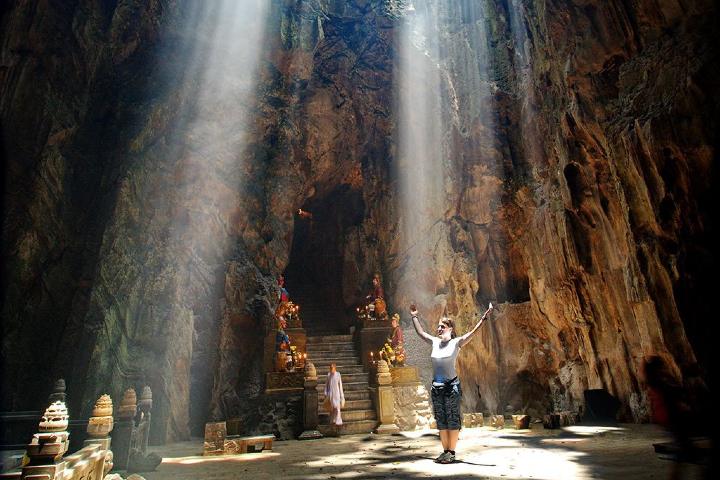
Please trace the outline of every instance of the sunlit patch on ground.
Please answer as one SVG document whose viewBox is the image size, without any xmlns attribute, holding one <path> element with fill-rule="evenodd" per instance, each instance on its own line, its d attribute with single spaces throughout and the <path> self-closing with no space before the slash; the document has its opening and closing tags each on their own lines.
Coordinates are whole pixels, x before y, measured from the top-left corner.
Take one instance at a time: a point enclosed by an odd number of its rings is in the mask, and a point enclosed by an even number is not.
<svg viewBox="0 0 720 480">
<path fill-rule="evenodd" d="M 190 480 L 210 478 L 217 480 L 241 478 L 266 479 L 286 478 L 299 479 L 400 478 L 405 479 L 436 478 L 561 479 L 602 478 L 644 479 L 666 477 L 671 462 L 659 459 L 654 452 L 652 444 L 667 439 L 662 431 L 653 425 L 625 425 L 618 427 L 602 427 L 580 426 L 557 430 L 545 430 L 536 424 L 535 429 L 524 431 L 481 428 L 463 429 L 458 448 L 458 462 L 449 465 L 434 464 L 433 459 L 441 452 L 437 431 L 429 430 L 388 436 L 368 435 L 355 435 L 308 441 L 275 441 L 273 451 L 233 456 L 206 457 L 196 456 L 202 440 L 169 445 L 158 450 L 164 459 L 157 472 L 143 474 L 149 480 Z M 701 478 L 699 468 L 690 467 L 685 478 Z"/>
<path fill-rule="evenodd" d="M 280 455 L 278 453 L 272 452 L 263 452 L 259 453 L 254 453 L 239 455 L 199 456 L 201 455 L 170 458 L 163 458 L 162 463 L 166 464 L 191 465 L 213 463 L 224 462 L 249 462 L 266 460 L 270 460 Z"/>
<path fill-rule="evenodd" d="M 605 433 L 610 432 L 622 432 L 627 430 L 621 427 L 605 426 L 584 426 L 576 425 L 574 426 L 567 427 L 562 430 L 564 431 L 579 435 L 596 435 Z"/>
</svg>

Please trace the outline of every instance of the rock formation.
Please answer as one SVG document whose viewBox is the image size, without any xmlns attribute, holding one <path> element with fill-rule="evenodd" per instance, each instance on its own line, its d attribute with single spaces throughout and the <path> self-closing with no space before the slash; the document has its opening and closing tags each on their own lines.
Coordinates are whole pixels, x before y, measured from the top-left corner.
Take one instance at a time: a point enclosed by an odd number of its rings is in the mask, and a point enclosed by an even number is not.
<svg viewBox="0 0 720 480">
<path fill-rule="evenodd" d="M 30 410 L 53 378 L 66 378 L 71 411 L 89 417 L 94 393 L 112 384 L 111 395 L 120 395 L 127 384 L 149 384 L 155 394 L 151 431 L 155 441 L 186 438 L 209 418 L 248 418 L 244 425 L 270 425 L 281 407 L 262 399 L 262 339 L 273 326 L 275 279 L 302 254 L 313 273 L 348 309 L 357 306 L 374 271 L 382 271 L 391 311 L 402 311 L 415 294 L 408 284 L 422 287 L 421 305 L 429 322 L 445 311 L 465 330 L 488 301 L 499 302 L 496 315 L 459 357 L 466 410 L 502 413 L 508 405 L 530 415 L 578 408 L 585 388 L 606 388 L 621 401 L 623 419 L 642 421 L 648 417 L 639 368 L 646 354 L 662 354 L 683 377 L 699 363 L 702 376 L 709 360 L 710 287 L 716 258 L 712 240 L 715 216 L 707 201 L 714 197 L 718 91 L 717 12 L 711 1 L 522 0 L 469 2 L 378 0 L 272 2 L 265 16 L 243 21 L 264 22 L 264 48 L 248 79 L 228 84 L 227 96 L 205 104 L 203 62 L 217 11 L 199 12 L 197 1 L 131 1 L 123 2 L 15 2 L 0 8 L 0 143 L 6 171 L 2 230 L 3 282 L 2 410 Z M 409 3 L 435 12 L 433 31 L 444 45 L 441 57 L 426 59 L 441 79 L 442 153 L 447 169 L 443 206 L 421 253 L 431 268 L 418 279 L 398 241 L 403 218 L 396 177 L 398 119 L 394 73 L 399 26 L 407 21 Z M 299 207 L 314 213 L 312 235 L 293 254 Z M 409 363 L 422 365 L 426 356 L 409 329 L 405 334 Z M 251 119 L 236 126 L 230 122 L 239 112 Z"/>
</svg>

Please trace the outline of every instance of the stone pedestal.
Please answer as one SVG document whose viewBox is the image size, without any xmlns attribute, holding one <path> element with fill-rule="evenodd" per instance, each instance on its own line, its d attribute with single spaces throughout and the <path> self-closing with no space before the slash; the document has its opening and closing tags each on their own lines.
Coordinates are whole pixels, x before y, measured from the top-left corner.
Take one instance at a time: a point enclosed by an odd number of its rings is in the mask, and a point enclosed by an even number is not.
<svg viewBox="0 0 720 480">
<path fill-rule="evenodd" d="M 490 418 L 490 424 L 493 428 L 500 429 L 504 428 L 505 424 L 505 419 L 503 415 L 491 415 Z"/>
<path fill-rule="evenodd" d="M 391 378 L 393 386 L 414 385 L 419 384 L 419 375 L 418 368 L 414 366 L 404 366 L 400 367 L 391 367 L 390 370 Z"/>
<path fill-rule="evenodd" d="M 394 400 L 395 423 L 401 431 L 410 431 L 429 427 L 432 417 L 432 412 L 429 395 L 425 387 L 420 383 L 418 368 L 414 366 L 390 367 L 390 371 Z"/>
<path fill-rule="evenodd" d="M 484 417 L 482 413 L 463 413 L 463 428 L 478 428 L 484 426 Z"/>
<path fill-rule="evenodd" d="M 357 340 L 359 344 L 359 348 L 363 365 L 366 369 L 370 369 L 370 352 L 374 352 L 377 359 L 377 353 L 383 346 L 392 333 L 392 326 L 382 326 L 364 327 L 359 331 Z M 383 322 L 381 323 L 385 324 L 388 322 Z"/>
<path fill-rule="evenodd" d="M 512 415 L 513 422 L 516 429 L 530 429 L 530 415 Z"/>
<path fill-rule="evenodd" d="M 203 456 L 222 455 L 225 453 L 225 443 L 227 435 L 226 422 L 211 422 L 205 424 L 205 429 L 203 451 Z"/>
<path fill-rule="evenodd" d="M 394 396 L 390 372 L 387 363 L 383 360 L 379 360 L 377 366 L 377 386 L 375 390 L 375 402 L 377 417 L 380 423 L 374 431 L 376 434 L 388 434 L 397 433 L 400 431 L 395 423 Z"/>
<path fill-rule="evenodd" d="M 113 443 L 114 463 L 117 468 L 121 470 L 127 469 L 135 427 L 134 418 L 137 412 L 137 396 L 134 389 L 128 387 L 125 391 L 118 410 L 117 415 L 118 419 L 115 423 L 113 437 Z"/>
<path fill-rule="evenodd" d="M 318 398 L 317 385 L 318 381 L 316 369 L 313 364 L 308 362 L 305 367 L 304 372 L 303 410 L 303 431 L 299 438 L 301 440 L 322 438 L 323 436 L 318 429 L 319 420 L 318 407 Z"/>
</svg>

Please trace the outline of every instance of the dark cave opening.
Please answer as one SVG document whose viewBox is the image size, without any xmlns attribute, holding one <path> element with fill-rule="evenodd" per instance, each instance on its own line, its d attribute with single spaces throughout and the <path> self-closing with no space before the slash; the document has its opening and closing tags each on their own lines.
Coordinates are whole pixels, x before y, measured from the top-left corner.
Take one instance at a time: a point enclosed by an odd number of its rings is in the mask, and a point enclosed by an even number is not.
<svg viewBox="0 0 720 480">
<path fill-rule="evenodd" d="M 351 319 L 349 313 L 354 305 L 346 305 L 343 296 L 343 283 L 349 281 L 357 281 L 346 275 L 345 261 L 347 244 L 346 239 L 349 230 L 361 224 L 364 218 L 365 206 L 361 191 L 343 183 L 323 197 L 309 199 L 300 209 L 306 214 L 301 215 L 296 213 L 292 245 L 289 262 L 284 274 L 291 300 L 300 305 L 303 325 L 309 334 L 332 333 L 347 333 Z"/>
<path fill-rule="evenodd" d="M 568 163 L 563 171 L 572 200 L 573 207 L 578 209 L 584 197 L 587 187 L 580 165 L 573 163 Z"/>
</svg>

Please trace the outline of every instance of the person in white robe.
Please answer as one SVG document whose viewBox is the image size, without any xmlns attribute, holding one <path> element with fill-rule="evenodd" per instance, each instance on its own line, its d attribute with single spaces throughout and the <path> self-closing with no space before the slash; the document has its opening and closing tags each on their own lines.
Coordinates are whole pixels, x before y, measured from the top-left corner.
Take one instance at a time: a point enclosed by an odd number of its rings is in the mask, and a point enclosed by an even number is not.
<svg viewBox="0 0 720 480">
<path fill-rule="evenodd" d="M 345 400 L 341 376 L 340 372 L 338 372 L 334 363 L 330 367 L 325 386 L 325 401 L 324 403 L 330 415 L 330 423 L 336 426 L 336 430 L 339 430 L 342 423 L 341 410 L 345 404 Z"/>
</svg>

